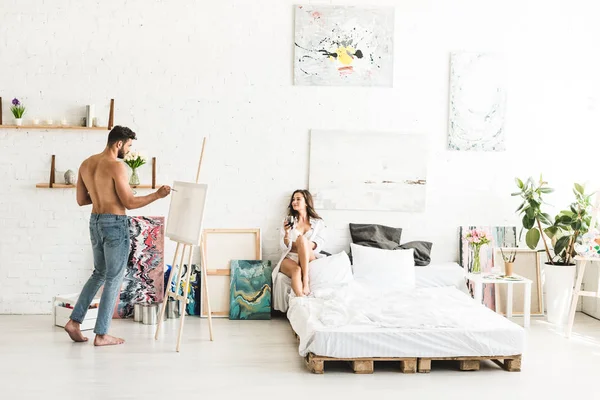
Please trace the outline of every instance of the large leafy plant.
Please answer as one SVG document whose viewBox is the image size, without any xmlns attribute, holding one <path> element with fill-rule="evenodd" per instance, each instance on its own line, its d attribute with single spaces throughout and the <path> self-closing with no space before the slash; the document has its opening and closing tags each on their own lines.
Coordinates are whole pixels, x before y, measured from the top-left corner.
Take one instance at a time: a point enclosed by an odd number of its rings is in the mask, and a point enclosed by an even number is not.
<svg viewBox="0 0 600 400">
<path fill-rule="evenodd" d="M 534 249 L 537 247 L 543 231 L 543 225 L 546 226 L 552 225 L 550 214 L 542 213 L 541 206 L 544 202 L 542 196 L 545 194 L 551 193 L 555 190 L 547 186 L 547 182 L 543 181 L 541 176 L 537 183 L 530 177 L 524 183 L 520 178 L 515 178 L 516 183 L 520 191 L 510 194 L 513 196 L 520 196 L 523 200 L 516 212 L 522 215 L 522 228 L 519 237 L 519 242 L 522 236 L 523 230 L 527 230 L 525 241 L 529 248 Z M 552 256 L 545 240 L 543 241 L 548 259 L 552 262 Z"/>
<path fill-rule="evenodd" d="M 582 185 L 575 183 L 573 190 L 575 197 L 575 201 L 571 203 L 568 210 L 563 210 L 558 213 L 552 226 L 547 227 L 544 232 L 553 240 L 554 246 L 554 252 L 562 264 L 567 265 L 571 263 L 573 257 L 576 255 L 575 248 L 578 239 L 589 231 L 592 217 L 591 212 L 591 198 L 592 194 L 585 194 L 585 189 Z"/>
<path fill-rule="evenodd" d="M 516 177 L 516 183 L 520 191 L 511 194 L 514 196 L 520 196 L 523 200 L 517 211 L 522 217 L 523 228 L 521 230 L 520 239 L 524 229 L 527 230 L 525 241 L 530 250 L 536 248 L 542 235 L 545 234 L 553 241 L 553 256 L 545 239 L 543 242 L 548 260 L 551 264 L 569 265 L 575 253 L 575 246 L 579 237 L 589 230 L 591 219 L 591 194 L 585 194 L 584 186 L 575 183 L 573 191 L 575 195 L 575 201 L 570 205 L 568 210 L 561 210 L 553 220 L 549 214 L 542 212 L 543 196 L 554 191 L 541 177 L 537 183 L 531 177 L 524 182 Z"/>
</svg>

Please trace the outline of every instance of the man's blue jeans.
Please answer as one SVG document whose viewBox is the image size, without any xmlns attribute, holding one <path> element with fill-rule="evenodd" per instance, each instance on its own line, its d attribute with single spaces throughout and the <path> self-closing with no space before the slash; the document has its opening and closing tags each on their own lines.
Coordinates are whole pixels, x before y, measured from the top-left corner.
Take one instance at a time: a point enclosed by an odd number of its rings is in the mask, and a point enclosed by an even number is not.
<svg viewBox="0 0 600 400">
<path fill-rule="evenodd" d="M 100 287 L 104 285 L 99 307 L 98 315 L 94 330 L 95 334 L 102 335 L 107 334 L 111 321 L 116 301 L 120 291 L 122 281 L 124 277 L 124 271 L 127 264 L 130 246 L 130 238 L 129 229 L 130 221 L 127 215 L 102 214 L 91 214 L 89 226 L 94 260 L 94 272 L 85 285 L 70 317 L 73 321 L 81 323 L 84 319 L 90 305 Z"/>
</svg>

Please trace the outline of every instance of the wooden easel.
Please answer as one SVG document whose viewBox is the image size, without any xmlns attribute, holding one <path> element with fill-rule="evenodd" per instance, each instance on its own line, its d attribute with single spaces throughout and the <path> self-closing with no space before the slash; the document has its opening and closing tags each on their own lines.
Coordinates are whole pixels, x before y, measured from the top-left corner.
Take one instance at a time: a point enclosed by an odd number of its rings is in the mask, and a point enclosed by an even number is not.
<svg viewBox="0 0 600 400">
<path fill-rule="evenodd" d="M 177 242 L 176 250 L 173 259 L 172 267 L 169 276 L 168 283 L 162 305 L 154 340 L 157 340 L 162 323 L 167 303 L 170 298 L 181 301 L 180 316 L 180 323 L 177 341 L 176 351 L 179 352 L 183 330 L 185 315 L 185 305 L 189 303 L 187 296 L 189 288 L 192 265 L 192 257 L 194 244 L 188 243 Z M 207 282 L 206 262 L 204 240 L 205 242 L 204 234 L 202 234 L 200 245 L 201 259 L 201 277 L 205 291 L 204 296 L 205 303 L 208 309 L 208 319 L 210 339 L 213 342 L 213 336 L 211 312 Z M 176 265 L 177 258 L 181 246 L 183 246 L 177 276 L 177 280 L 174 291 L 170 289 Z M 183 280 L 184 287 L 182 295 L 178 294 L 180 285 L 182 281 L 182 273 L 184 262 L 185 251 L 188 250 L 188 266 L 187 271 Z M 206 142 L 206 136 L 203 141 L 199 164 L 196 177 L 196 183 L 198 183 Z"/>
</svg>

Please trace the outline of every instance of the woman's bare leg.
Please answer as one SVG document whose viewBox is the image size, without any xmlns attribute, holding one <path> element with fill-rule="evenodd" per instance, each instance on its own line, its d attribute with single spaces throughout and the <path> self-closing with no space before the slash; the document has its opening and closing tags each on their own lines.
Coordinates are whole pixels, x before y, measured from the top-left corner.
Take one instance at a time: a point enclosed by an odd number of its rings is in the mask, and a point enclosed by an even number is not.
<svg viewBox="0 0 600 400">
<path fill-rule="evenodd" d="M 285 275 L 292 279 L 291 286 L 293 290 L 297 297 L 303 297 L 301 268 L 296 262 L 288 258 L 284 258 L 282 262 L 280 267 L 280 271 Z"/>
<path fill-rule="evenodd" d="M 316 258 L 309 242 L 304 236 L 300 236 L 296 241 L 296 246 L 298 251 L 298 255 L 300 267 L 302 272 L 302 290 L 305 296 L 310 293 L 309 278 L 309 262 L 314 260 Z"/>
</svg>

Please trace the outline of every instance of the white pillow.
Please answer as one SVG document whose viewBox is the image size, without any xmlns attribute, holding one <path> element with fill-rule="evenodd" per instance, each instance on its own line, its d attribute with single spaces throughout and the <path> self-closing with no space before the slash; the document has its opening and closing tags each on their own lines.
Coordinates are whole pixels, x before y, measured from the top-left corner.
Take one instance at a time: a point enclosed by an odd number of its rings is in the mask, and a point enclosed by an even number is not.
<svg viewBox="0 0 600 400">
<path fill-rule="evenodd" d="M 388 290 L 402 290 L 415 288 L 416 284 L 415 274 L 414 249 L 408 249 L 388 250 L 362 246 L 351 243 L 351 249 L 353 260 L 353 266 L 354 278 L 362 283 Z"/>
<path fill-rule="evenodd" d="M 351 264 L 347 254 L 343 251 L 331 256 L 320 258 L 309 263 L 309 278 L 311 291 L 334 286 L 341 284 L 348 283 L 353 280 Z"/>
</svg>

